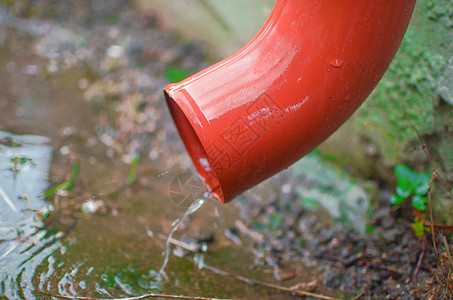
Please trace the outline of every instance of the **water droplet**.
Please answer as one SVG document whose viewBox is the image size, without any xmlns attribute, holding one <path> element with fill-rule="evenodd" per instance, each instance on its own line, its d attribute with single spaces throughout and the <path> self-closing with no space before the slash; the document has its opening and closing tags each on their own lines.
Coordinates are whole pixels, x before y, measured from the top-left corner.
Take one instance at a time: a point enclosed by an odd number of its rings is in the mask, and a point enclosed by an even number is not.
<svg viewBox="0 0 453 300">
<path fill-rule="evenodd" d="M 349 101 L 351 97 L 351 95 L 349 92 L 345 97 L 345 101 Z"/>
<path fill-rule="evenodd" d="M 79 282 L 79 287 L 82 289 L 86 289 L 87 288 L 87 284 L 85 280 L 83 280 Z"/>
<path fill-rule="evenodd" d="M 330 61 L 330 63 L 333 67 L 337 68 L 341 68 L 343 66 L 344 62 L 343 60 L 338 59 L 334 59 Z"/>
</svg>

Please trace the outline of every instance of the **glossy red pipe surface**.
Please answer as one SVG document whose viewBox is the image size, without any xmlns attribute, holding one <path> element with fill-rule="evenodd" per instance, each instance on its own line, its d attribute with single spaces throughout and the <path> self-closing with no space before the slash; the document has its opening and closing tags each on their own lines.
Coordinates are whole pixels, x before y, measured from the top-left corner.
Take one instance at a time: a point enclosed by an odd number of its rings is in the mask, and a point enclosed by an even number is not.
<svg viewBox="0 0 453 300">
<path fill-rule="evenodd" d="M 254 38 L 242 49 L 230 57 L 176 84 L 169 84 L 165 89 L 166 99 L 180 134 L 196 168 L 215 197 L 222 202 L 228 202 L 244 191 L 290 165 L 314 149 L 345 122 L 367 97 L 383 75 L 397 51 L 409 23 L 416 0 L 278 0 L 265 24 Z"/>
</svg>

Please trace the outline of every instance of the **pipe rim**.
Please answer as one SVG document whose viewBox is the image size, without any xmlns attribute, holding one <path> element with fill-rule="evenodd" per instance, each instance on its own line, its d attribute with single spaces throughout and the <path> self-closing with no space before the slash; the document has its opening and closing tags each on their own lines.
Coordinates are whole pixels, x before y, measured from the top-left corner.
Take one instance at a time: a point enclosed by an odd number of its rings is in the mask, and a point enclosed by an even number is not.
<svg viewBox="0 0 453 300">
<path fill-rule="evenodd" d="M 223 192 L 217 175 L 214 170 L 210 169 L 210 160 L 206 150 L 190 120 L 178 103 L 180 101 L 184 101 L 184 99 L 177 99 L 164 89 L 164 93 L 167 105 L 169 109 L 179 134 L 192 161 L 205 186 L 207 187 L 211 195 L 220 202 L 225 204 L 225 197 Z"/>
</svg>

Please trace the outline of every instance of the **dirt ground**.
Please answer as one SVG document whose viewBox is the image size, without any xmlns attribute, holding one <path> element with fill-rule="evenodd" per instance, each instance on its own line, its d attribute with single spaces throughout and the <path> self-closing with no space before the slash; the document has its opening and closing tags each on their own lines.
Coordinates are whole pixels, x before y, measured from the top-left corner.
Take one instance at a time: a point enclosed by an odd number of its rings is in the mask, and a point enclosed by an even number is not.
<svg viewBox="0 0 453 300">
<path fill-rule="evenodd" d="M 30 0 L 26 1 L 2 1 L 3 6 L 21 29 L 39 35 L 33 22 L 48 23 L 55 27 L 51 37 L 41 36 L 36 51 L 49 62 L 44 68 L 51 75 L 75 67 L 88 65 L 90 69 L 78 83 L 86 100 L 99 103 L 99 107 L 106 106 L 115 111 L 114 118 L 100 118 L 96 126 L 97 138 L 107 146 L 106 157 L 121 157 L 122 162 L 131 163 L 137 156 L 150 158 L 160 162 L 160 168 L 191 168 L 190 160 L 184 150 L 172 123 L 168 118 L 161 88 L 171 79 L 185 74 L 173 74 L 182 69 L 191 74 L 212 64 L 194 42 L 181 40 L 175 33 L 162 28 L 156 15 L 140 15 L 128 1 L 68 1 Z M 379 186 L 378 200 L 373 207 L 366 234 L 359 234 L 339 221 L 334 221 L 320 209 L 308 209 L 302 205 L 299 196 L 293 191 L 285 192 L 279 187 L 299 179 L 289 171 L 285 171 L 239 198 L 235 203 L 243 219 L 229 228 L 230 238 L 251 239 L 250 253 L 254 256 L 256 268 L 271 269 L 277 282 L 283 284 L 295 276 L 301 265 L 319 270 L 313 282 L 335 296 L 351 299 L 453 299 L 453 262 L 445 246 L 451 241 L 451 234 L 444 244 L 442 232 L 436 230 L 434 235 L 439 257 L 435 255 L 431 232 L 416 238 L 412 225 L 415 218 L 410 208 L 393 209 L 389 201 L 393 187 Z M 305 297 L 286 295 L 296 299 Z M 139 162 L 146 165 L 147 159 Z"/>
</svg>

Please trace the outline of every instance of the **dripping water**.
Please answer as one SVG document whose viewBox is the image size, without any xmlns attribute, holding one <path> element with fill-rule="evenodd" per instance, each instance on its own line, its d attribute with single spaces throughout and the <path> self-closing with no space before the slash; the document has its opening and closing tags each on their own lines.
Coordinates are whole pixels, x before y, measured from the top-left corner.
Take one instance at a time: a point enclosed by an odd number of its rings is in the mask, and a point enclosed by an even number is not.
<svg viewBox="0 0 453 300">
<path fill-rule="evenodd" d="M 161 267 L 159 271 L 159 272 L 163 277 L 167 278 L 165 271 L 165 269 L 168 263 L 171 249 L 170 248 L 171 240 L 173 235 L 178 229 L 182 224 L 186 218 L 198 210 L 205 202 L 205 198 L 200 198 L 190 205 L 186 212 L 185 212 L 177 219 L 172 223 L 172 228 L 166 240 L 164 254 L 163 252 L 164 259 Z"/>
</svg>

